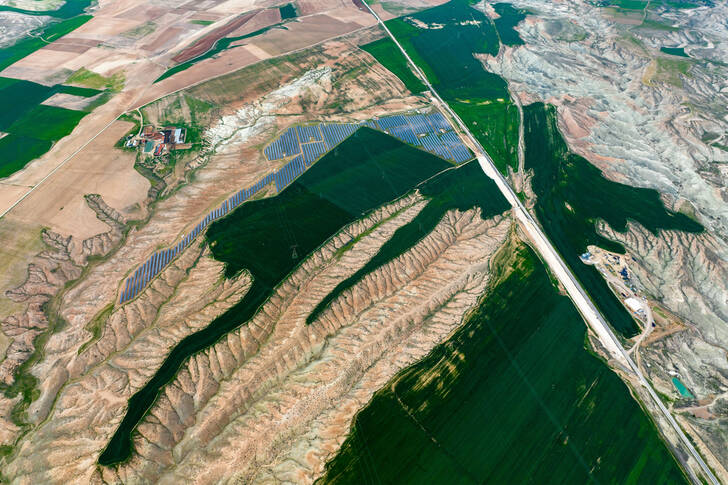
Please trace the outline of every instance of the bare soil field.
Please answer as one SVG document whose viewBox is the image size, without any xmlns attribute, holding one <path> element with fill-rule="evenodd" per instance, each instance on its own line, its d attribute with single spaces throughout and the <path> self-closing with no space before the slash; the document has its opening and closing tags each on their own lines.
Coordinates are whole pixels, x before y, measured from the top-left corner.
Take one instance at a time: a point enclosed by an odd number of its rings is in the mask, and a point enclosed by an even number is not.
<svg viewBox="0 0 728 485">
<path fill-rule="evenodd" d="M 276 9 L 264 9 L 259 11 L 256 15 L 247 22 L 229 34 L 230 37 L 236 37 L 246 35 L 271 25 L 281 22 L 280 10 Z"/>
<path fill-rule="evenodd" d="M 40 224 L 62 234 L 71 234 L 81 239 L 85 239 L 99 233 L 107 231 L 108 227 L 96 218 L 96 214 L 88 207 L 82 195 L 89 194 L 100 194 L 107 203 L 125 215 L 131 217 L 140 215 L 137 206 L 144 198 L 149 188 L 149 182 L 141 175 L 133 169 L 135 153 L 109 149 L 134 126 L 130 123 L 119 121 L 114 123 L 96 138 L 66 165 L 64 169 L 46 182 L 16 207 L 12 214 L 13 219 L 29 224 Z"/>
</svg>

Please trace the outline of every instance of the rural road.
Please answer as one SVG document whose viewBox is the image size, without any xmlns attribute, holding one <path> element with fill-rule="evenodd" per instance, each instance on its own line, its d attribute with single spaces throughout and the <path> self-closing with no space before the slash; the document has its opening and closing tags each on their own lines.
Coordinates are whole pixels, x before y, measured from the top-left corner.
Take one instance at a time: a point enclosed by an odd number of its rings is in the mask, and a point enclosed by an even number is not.
<svg viewBox="0 0 728 485">
<path fill-rule="evenodd" d="M 613 358 L 632 371 L 646 390 L 712 484 L 719 485 L 719 482 L 642 373 L 625 350 L 609 325 L 589 297 L 579 282 L 529 213 L 506 180 L 496 168 L 491 158 L 455 112 L 442 100 L 425 75 L 414 62 L 374 10 L 367 3 L 362 2 L 401 51 L 416 74 L 424 83 L 432 94 L 432 100 L 454 120 L 475 148 L 478 161 L 485 173 L 496 182 L 499 189 L 511 205 L 517 218 L 536 249 L 563 286 L 589 326 L 597 335 L 602 344 Z"/>
</svg>

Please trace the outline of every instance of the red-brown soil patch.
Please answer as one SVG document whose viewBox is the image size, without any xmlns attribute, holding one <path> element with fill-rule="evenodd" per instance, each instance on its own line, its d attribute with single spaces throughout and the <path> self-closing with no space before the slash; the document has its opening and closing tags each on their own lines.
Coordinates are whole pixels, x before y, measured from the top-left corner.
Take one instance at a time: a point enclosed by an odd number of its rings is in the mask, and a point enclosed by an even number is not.
<svg viewBox="0 0 728 485">
<path fill-rule="evenodd" d="M 258 12 L 254 11 L 242 15 L 234 19 L 230 22 L 198 40 L 171 59 L 177 63 L 181 63 L 199 56 L 203 54 L 213 47 L 216 42 L 242 26 Z"/>
</svg>

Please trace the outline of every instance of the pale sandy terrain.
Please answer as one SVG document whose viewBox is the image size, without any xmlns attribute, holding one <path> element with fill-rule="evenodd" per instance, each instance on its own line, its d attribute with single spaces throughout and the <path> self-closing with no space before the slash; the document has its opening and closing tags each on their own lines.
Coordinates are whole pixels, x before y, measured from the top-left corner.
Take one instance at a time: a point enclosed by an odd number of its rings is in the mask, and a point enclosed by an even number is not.
<svg viewBox="0 0 728 485">
<path fill-rule="evenodd" d="M 307 313 L 327 291 L 369 259 L 394 231 L 424 207 L 419 197 L 409 197 L 351 226 L 309 259 L 280 289 L 256 319 L 193 360 L 170 387 L 141 428 L 136 443 L 141 455 L 118 470 L 120 481 L 159 480 L 173 455 L 180 464 L 170 478 L 208 482 L 236 475 L 253 479 L 261 464 L 278 462 L 277 458 L 297 452 L 296 439 L 320 441 L 319 456 L 308 455 L 295 472 L 306 483 L 321 471 L 325 458 L 335 449 L 354 413 L 388 377 L 448 335 L 459 323 L 465 311 L 475 303 L 488 280 L 487 260 L 506 238 L 511 223 L 507 220 L 482 221 L 476 212 L 448 214 L 435 231 L 411 251 L 370 276 L 339 301 L 312 326 L 303 324 Z M 221 286 L 209 286 L 220 276 L 220 265 L 200 256 L 200 248 L 191 248 L 134 302 L 113 312 L 100 340 L 76 357 L 77 340 L 55 339 L 71 358 L 67 366 L 53 365 L 46 383 L 51 386 L 73 379 L 63 390 L 51 411 L 39 400 L 30 413 L 39 421 L 49 410 L 53 419 L 46 419 L 4 471 L 20 483 L 40 481 L 86 482 L 98 472 L 93 461 L 124 412 L 124 401 L 146 381 L 165 355 L 168 348 L 240 298 L 247 284 L 246 274 Z M 339 247 L 370 228 L 375 229 L 340 258 L 331 258 Z M 79 313 L 73 311 L 65 316 L 75 328 Z M 56 447 L 72 437 L 78 447 Z M 258 462 L 245 458 L 257 448 Z M 116 481 L 110 469 L 105 471 L 105 480 Z M 173 402 L 178 410 L 170 414 L 166 408 Z M 340 408 L 342 393 L 349 404 Z M 279 472 L 289 473 L 292 462 Z M 383 219 L 396 210 L 396 217 Z"/>
</svg>

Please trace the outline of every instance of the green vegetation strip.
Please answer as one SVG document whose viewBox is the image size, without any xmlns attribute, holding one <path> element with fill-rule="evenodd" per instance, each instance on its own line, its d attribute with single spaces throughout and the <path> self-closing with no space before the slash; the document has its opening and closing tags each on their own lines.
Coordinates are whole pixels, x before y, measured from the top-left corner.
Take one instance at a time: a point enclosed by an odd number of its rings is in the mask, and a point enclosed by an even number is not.
<svg viewBox="0 0 728 485">
<path fill-rule="evenodd" d="M 522 247 L 519 251 L 507 250 L 515 259 L 499 262 L 506 274 L 449 340 L 435 348 L 425 359 L 398 373 L 355 418 L 349 435 L 336 456 L 328 463 L 321 483 L 446 483 L 450 484 L 511 483 L 672 483 L 686 483 L 685 477 L 650 422 L 618 377 L 585 348 L 585 325 L 568 298 L 558 293 L 534 252 Z"/>
<path fill-rule="evenodd" d="M 276 197 L 247 202 L 225 218 L 212 224 L 207 234 L 214 257 L 226 263 L 225 275 L 230 277 L 246 269 L 253 277 L 252 286 L 242 300 L 204 329 L 183 339 L 172 351 L 149 382 L 129 400 L 128 410 L 119 427 L 99 459 L 101 465 L 113 465 L 128 459 L 132 452 L 132 432 L 153 404 L 160 390 L 171 381 L 190 356 L 207 348 L 231 331 L 250 320 L 279 284 L 308 255 L 319 247 L 342 228 L 380 206 L 406 194 L 421 182 L 450 167 L 448 163 L 437 157 L 404 144 L 386 134 L 366 128 L 362 128 L 326 155 Z"/>
<path fill-rule="evenodd" d="M 598 219 L 603 219 L 616 231 L 626 231 L 628 219 L 638 222 L 655 234 L 660 229 L 672 229 L 693 232 L 703 231 L 702 226 L 685 215 L 668 211 L 664 206 L 657 191 L 632 187 L 611 181 L 585 159 L 570 152 L 557 127 L 555 107 L 536 103 L 524 107 L 525 169 L 534 171 L 532 187 L 536 197 L 535 213 L 550 239 L 612 326 L 627 338 L 636 335 L 638 328 L 634 320 L 612 293 L 595 267 L 584 265 L 578 257 L 591 244 L 616 252 L 624 252 L 624 247 L 601 236 L 596 232 L 595 224 Z"/>
<path fill-rule="evenodd" d="M 474 54 L 497 55 L 500 46 L 498 33 L 488 18 L 465 0 L 453 0 L 448 3 L 402 18 L 387 21 L 386 25 L 418 66 L 422 69 L 435 89 L 459 116 L 492 157 L 497 167 L 502 173 L 507 174 L 507 166 L 517 170 L 517 153 L 519 116 L 517 108 L 511 101 L 505 81 L 498 76 L 485 70 Z M 518 14 L 503 10 L 509 17 L 502 21 L 502 34 L 508 42 L 515 42 L 512 26 Z M 410 18 L 438 28 L 417 28 L 409 22 Z M 385 65 L 394 54 L 372 54 Z"/>
<path fill-rule="evenodd" d="M 425 91 L 426 87 L 412 71 L 405 57 L 389 37 L 386 37 L 362 46 L 362 49 L 370 53 L 380 63 L 399 78 L 410 92 L 417 93 Z"/>
<path fill-rule="evenodd" d="M 511 208 L 492 181 L 484 176 L 480 165 L 475 160 L 443 173 L 419 186 L 419 192 L 430 200 L 425 208 L 409 223 L 398 229 L 373 258 L 359 270 L 336 286 L 316 307 L 307 318 L 307 324 L 311 323 L 341 294 L 355 285 L 368 274 L 395 259 L 411 248 L 432 231 L 448 211 L 455 210 L 463 211 L 476 207 L 480 208 L 482 219 L 488 219 Z"/>
</svg>

